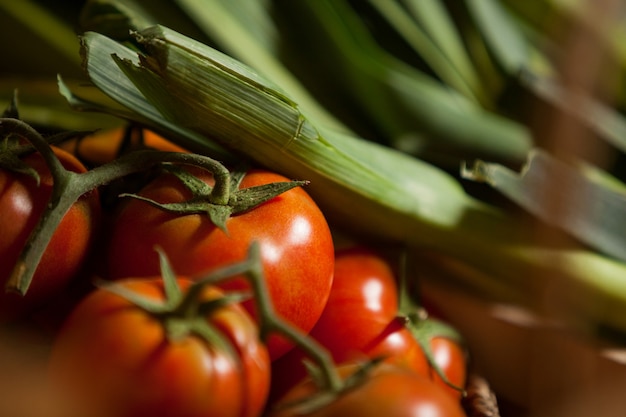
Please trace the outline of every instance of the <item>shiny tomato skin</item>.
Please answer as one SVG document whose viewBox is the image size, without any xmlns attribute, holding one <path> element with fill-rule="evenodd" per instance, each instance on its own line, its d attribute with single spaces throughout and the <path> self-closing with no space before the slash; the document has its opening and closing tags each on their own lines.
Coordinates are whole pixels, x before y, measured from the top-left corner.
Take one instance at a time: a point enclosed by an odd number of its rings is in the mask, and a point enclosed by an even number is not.
<svg viewBox="0 0 626 417">
<path fill-rule="evenodd" d="M 429 375 L 430 366 L 421 346 L 414 337 L 402 318 L 395 317 L 388 325 L 383 332 L 362 349 L 366 358 L 383 358 L 385 362 L 403 366 L 413 371 L 422 375 Z M 351 360 L 358 359 L 356 356 Z"/>
<path fill-rule="evenodd" d="M 458 402 L 448 396 L 445 392 L 426 377 L 401 367 L 383 363 L 377 366 L 362 383 L 345 392 L 332 402 L 306 415 L 308 417 L 343 417 L 347 416 L 360 417 L 464 417 L 465 413 Z M 316 392 L 316 386 L 311 380 L 307 380 L 290 390 L 267 417 L 294 417 L 299 415 L 293 407 L 281 407 L 281 405 L 307 397 Z M 346 375 L 346 369 L 354 369 L 349 367 L 340 367 L 340 373 Z"/>
<path fill-rule="evenodd" d="M 77 410 L 106 417 L 181 416 L 254 417 L 259 415 L 265 403 L 269 384 L 269 354 L 258 338 L 258 330 L 252 318 L 237 304 L 231 304 L 211 314 L 206 318 L 231 342 L 237 357 L 230 357 L 225 350 L 194 335 L 188 335 L 176 340 L 167 339 L 161 322 L 128 301 L 106 290 L 100 289 L 91 293 L 78 305 L 65 322 L 52 348 L 49 371 L 52 383 L 68 401 L 76 403 Z M 159 301 L 165 298 L 161 278 L 124 279 L 126 288 Z M 218 289 L 208 287 L 204 294 L 204 299 L 212 299 L 222 294 Z M 178 282 L 184 289 L 190 281 L 181 278 Z"/>
<path fill-rule="evenodd" d="M 17 319 L 39 307 L 59 294 L 78 273 L 86 259 L 97 231 L 100 217 L 99 193 L 95 190 L 80 198 L 64 216 L 45 251 L 25 297 L 0 291 L 0 322 Z M 53 180 L 42 156 L 36 152 L 23 158 L 23 161 L 36 170 L 41 178 L 39 187 L 35 179 L 29 176 L 0 169 L 0 283 L 4 286 L 30 234 L 34 228 L 50 198 Z M 66 169 L 75 172 L 85 172 L 86 168 L 73 156 L 67 152 L 53 146 L 53 151 Z"/>
<path fill-rule="evenodd" d="M 434 361 L 440 368 L 448 380 L 450 382 L 457 387 L 465 388 L 467 380 L 467 354 L 465 348 L 461 346 L 458 342 L 442 336 L 436 336 L 430 339 L 430 347 L 432 351 Z M 431 379 L 441 386 L 454 398 L 460 400 L 463 392 L 450 386 L 440 378 L 434 368 L 430 368 L 429 374 Z"/>
<path fill-rule="evenodd" d="M 159 266 L 154 246 L 160 245 L 167 254 L 175 272 L 189 276 L 197 276 L 244 259 L 252 241 L 259 241 L 267 286 L 275 308 L 279 315 L 306 332 L 312 328 L 321 314 L 330 292 L 333 277 L 334 259 L 334 247 L 329 226 L 322 212 L 303 188 L 296 187 L 250 210 L 232 217 L 226 223 L 228 235 L 213 225 L 207 216 L 198 214 L 179 216 L 151 206 L 141 201 L 128 199 L 115 219 L 109 246 L 108 261 L 110 277 L 141 276 L 157 274 Z M 172 174 L 160 176 L 141 191 L 141 195 L 160 202 L 184 201 L 191 195 Z M 247 173 L 239 188 L 289 180 L 283 176 L 263 170 L 254 170 Z M 267 341 L 273 360 L 294 346 L 285 339 L 272 335 Z M 249 284 L 242 278 L 236 278 L 223 285 L 227 289 L 247 289 Z M 204 171 L 193 170 L 197 176 L 208 183 L 212 183 L 212 177 Z M 251 314 L 256 318 L 255 304 L 250 300 L 243 304 Z"/>
<path fill-rule="evenodd" d="M 380 334 L 367 345 L 358 351 L 352 351 L 350 355 L 345 355 L 347 362 L 365 361 L 369 359 L 380 358 L 386 363 L 392 364 L 403 367 L 424 376 L 429 376 L 430 367 L 421 346 L 401 320 L 393 319 Z M 303 362 L 306 357 L 304 353 L 296 347 L 281 357 L 272 362 L 272 381 L 268 403 L 273 404 L 298 383 L 307 378 L 307 372 Z M 334 359 L 334 352 L 330 351 Z"/>
<path fill-rule="evenodd" d="M 387 262 L 377 254 L 369 249 L 358 247 L 353 247 L 336 251 L 334 278 L 330 295 L 323 313 L 311 332 L 312 336 L 333 353 L 334 358 L 338 363 L 353 359 L 353 354 L 358 354 L 380 336 L 397 314 L 398 308 L 398 292 L 394 274 Z"/>
<path fill-rule="evenodd" d="M 310 333 L 313 338 L 329 351 L 336 363 L 340 363 L 382 357 L 388 362 L 404 366 L 424 375 L 428 375 L 429 371 L 428 363 L 421 347 L 405 324 L 404 319 L 397 317 L 398 309 L 398 291 L 393 273 L 386 260 L 373 251 L 360 247 L 337 250 L 335 257 L 335 273 L 330 295 L 322 315 Z M 270 397 L 270 403 L 279 398 L 295 384 L 306 377 L 306 370 L 302 362 L 306 357 L 300 349 L 294 348 L 282 357 L 272 363 L 273 378 Z"/>
</svg>

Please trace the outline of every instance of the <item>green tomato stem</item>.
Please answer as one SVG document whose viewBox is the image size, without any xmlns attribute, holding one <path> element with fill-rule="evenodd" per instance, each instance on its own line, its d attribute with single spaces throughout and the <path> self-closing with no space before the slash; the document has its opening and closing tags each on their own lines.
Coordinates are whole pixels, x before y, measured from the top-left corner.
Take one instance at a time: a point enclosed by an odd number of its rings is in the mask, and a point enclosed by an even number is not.
<svg viewBox="0 0 626 417">
<path fill-rule="evenodd" d="M 74 185 L 77 181 L 78 174 L 68 171 L 64 168 L 44 138 L 33 128 L 21 120 L 9 118 L 1 118 L 0 124 L 10 129 L 14 135 L 18 135 L 29 141 L 41 154 L 50 171 L 53 178 L 53 187 L 49 202 L 26 243 L 16 264 L 9 277 L 5 286 L 5 290 L 16 292 L 21 295 L 25 294 L 32 280 L 33 275 L 54 232 L 69 209 L 82 193 L 76 194 L 77 189 Z"/>
<path fill-rule="evenodd" d="M 6 289 L 23 295 L 27 292 L 38 264 L 53 234 L 64 216 L 74 203 L 83 195 L 124 176 L 143 171 L 161 163 L 175 163 L 196 166 L 211 171 L 216 181 L 210 196 L 211 202 L 215 204 L 228 204 L 231 190 L 231 177 L 229 171 L 220 163 L 208 157 L 195 154 L 146 150 L 133 152 L 84 173 L 75 173 L 64 168 L 44 138 L 34 129 L 20 120 L 9 118 L 1 118 L 0 122 L 12 129 L 13 133 L 29 141 L 42 155 L 53 176 L 53 188 L 50 200 L 27 242 L 6 285 Z M 254 242 L 250 247 L 248 260 L 216 271 L 203 280 L 199 280 L 191 286 L 188 292 L 177 307 L 178 312 L 186 312 L 196 302 L 205 285 L 243 274 L 248 280 L 253 290 L 260 320 L 260 331 L 262 339 L 272 332 L 278 333 L 294 342 L 312 359 L 319 365 L 324 391 L 339 392 L 343 386 L 343 382 L 337 371 L 330 353 L 305 333 L 280 318 L 275 312 L 265 283 L 259 244 Z"/>
<path fill-rule="evenodd" d="M 343 389 L 344 383 L 337 370 L 331 354 L 321 345 L 301 330 L 282 319 L 275 311 L 265 281 L 259 242 L 252 242 L 249 249 L 247 260 L 242 263 L 232 265 L 212 273 L 203 279 L 198 280 L 188 291 L 198 293 L 203 285 L 220 281 L 242 274 L 248 280 L 254 295 L 259 323 L 261 339 L 265 339 L 270 333 L 277 333 L 287 338 L 293 342 L 310 358 L 318 365 L 321 372 L 322 384 L 320 390 L 337 393 Z"/>
<path fill-rule="evenodd" d="M 249 249 L 251 262 L 250 277 L 250 282 L 253 288 L 256 298 L 255 300 L 259 316 L 263 318 L 261 329 L 261 336 L 263 337 L 270 332 L 277 332 L 288 338 L 298 345 L 305 353 L 319 365 L 321 372 L 322 380 L 324 385 L 322 389 L 334 392 L 339 392 L 343 386 L 343 382 L 338 373 L 331 355 L 329 351 L 323 347 L 313 339 L 297 328 L 289 324 L 278 316 L 274 311 L 270 296 L 263 278 L 263 267 L 261 261 L 260 247 L 257 243 L 253 243 Z"/>
<path fill-rule="evenodd" d="M 407 275 L 408 267 L 407 265 L 408 259 L 407 249 L 401 251 L 400 260 L 400 265 L 398 277 L 398 310 L 400 314 L 407 314 L 415 312 L 419 310 L 419 307 L 412 297 L 409 287 L 409 281 Z"/>
<path fill-rule="evenodd" d="M 135 151 L 108 163 L 83 173 L 77 173 L 65 169 L 43 136 L 25 122 L 11 118 L 0 118 L 0 123 L 14 134 L 27 140 L 40 152 L 53 177 L 53 186 L 51 196 L 47 205 L 29 237 L 5 285 L 5 290 L 24 295 L 28 290 L 37 267 L 55 231 L 65 215 L 80 197 L 102 186 L 127 175 L 147 170 L 155 165 L 163 163 L 175 163 L 195 166 L 208 170 L 214 175 L 215 184 L 209 198 L 214 204 L 228 204 L 230 196 L 230 173 L 221 163 L 208 157 L 195 154 L 149 150 Z"/>
</svg>

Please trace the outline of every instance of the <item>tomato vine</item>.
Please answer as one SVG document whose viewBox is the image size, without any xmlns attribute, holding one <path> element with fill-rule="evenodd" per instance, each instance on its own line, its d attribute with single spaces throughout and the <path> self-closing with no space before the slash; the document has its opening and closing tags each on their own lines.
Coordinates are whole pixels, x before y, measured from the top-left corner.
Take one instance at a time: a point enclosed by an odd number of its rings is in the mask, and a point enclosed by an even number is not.
<svg viewBox="0 0 626 417">
<path fill-rule="evenodd" d="M 156 150 L 140 150 L 126 154 L 110 162 L 80 174 L 65 169 L 54 154 L 45 138 L 31 126 L 17 118 L 0 118 L 0 127 L 10 135 L 26 140 L 41 154 L 50 170 L 53 180 L 52 194 L 46 207 L 29 237 L 12 272 L 5 285 L 5 290 L 16 292 L 22 295 L 28 290 L 35 270 L 56 228 L 71 206 L 84 194 L 125 176 L 146 170 L 158 164 L 170 163 L 196 166 L 212 173 L 215 179 L 215 184 L 207 197 L 208 201 L 217 207 L 221 207 L 227 214 L 232 213 L 231 203 L 238 199 L 231 192 L 231 175 L 226 167 L 212 158 L 197 154 L 177 152 L 167 152 Z M 284 192 L 286 188 L 299 186 L 303 183 L 295 181 L 287 186 L 274 190 L 266 190 L 255 197 L 255 202 L 247 203 L 249 207 L 271 198 L 268 193 L 274 196 Z"/>
</svg>

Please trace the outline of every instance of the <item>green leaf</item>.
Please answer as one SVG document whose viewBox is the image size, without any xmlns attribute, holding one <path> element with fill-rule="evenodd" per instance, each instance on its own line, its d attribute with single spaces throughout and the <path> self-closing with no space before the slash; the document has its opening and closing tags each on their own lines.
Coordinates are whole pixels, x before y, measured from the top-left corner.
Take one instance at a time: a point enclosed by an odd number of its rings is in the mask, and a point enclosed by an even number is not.
<svg viewBox="0 0 626 417">
<path fill-rule="evenodd" d="M 292 73 L 285 67 L 278 57 L 280 52 L 281 42 L 278 32 L 269 14 L 269 3 L 266 1 L 252 0 L 178 0 L 175 2 L 180 5 L 205 33 L 217 42 L 223 51 L 245 63 L 286 91 L 305 109 L 309 115 L 319 123 L 340 131 L 349 132 L 348 128 L 322 106 L 317 101 Z"/>
<path fill-rule="evenodd" d="M 108 94 L 131 110 L 135 100 L 150 102 L 153 109 L 163 108 L 170 121 L 157 111 L 152 121 L 156 124 L 171 123 L 200 135 L 208 145 L 216 141 L 288 177 L 311 180 L 307 190 L 331 221 L 383 241 L 401 242 L 411 249 L 426 248 L 454 257 L 475 267 L 483 273 L 484 281 L 470 282 L 484 297 L 510 303 L 509 293 L 519 303 L 535 306 L 536 288 L 546 284 L 544 278 L 556 275 L 568 277 L 568 291 L 560 294 L 563 307 L 578 326 L 607 327 L 626 333 L 626 264 L 594 252 L 571 248 L 552 248 L 534 240 L 531 232 L 512 217 L 467 195 L 454 177 L 432 165 L 390 148 L 349 135 L 342 135 L 311 122 L 295 102 L 250 68 L 202 44 L 162 27 L 155 27 L 139 35 L 145 46 L 140 60 L 113 60 L 112 55 L 132 54 L 126 46 L 112 42 L 97 34 L 85 34 L 85 56 L 90 63 L 99 62 L 97 67 L 88 67 L 93 81 Z M 141 94 L 130 97 L 117 87 L 128 82 Z M 576 295 L 586 293 L 585 301 Z"/>
<path fill-rule="evenodd" d="M 386 143 L 405 152 L 425 158 L 435 159 L 445 154 L 458 167 L 460 155 L 468 156 L 489 155 L 499 160 L 523 160 L 533 141 L 526 127 L 495 113 L 489 112 L 452 88 L 418 69 L 403 62 L 381 47 L 375 40 L 365 24 L 345 0 L 309 0 L 289 3 L 295 12 L 306 13 L 310 18 L 305 21 L 302 30 L 315 34 L 315 39 L 323 39 L 325 58 L 311 59 L 311 66 L 323 59 L 331 59 L 334 64 L 328 68 L 326 77 L 343 81 L 336 88 L 350 98 L 353 105 L 362 110 L 382 132 Z"/>
<path fill-rule="evenodd" d="M 191 17 L 174 2 L 169 0 L 87 0 L 83 6 L 80 14 L 79 25 L 82 32 L 93 31 L 99 32 L 119 41 L 126 41 L 131 40 L 131 32 L 140 30 L 158 23 L 166 25 L 204 42 L 208 41 L 204 33 L 195 26 Z"/>
<path fill-rule="evenodd" d="M 445 56 L 449 59 L 451 63 L 469 86 L 480 95 L 485 93 L 482 89 L 480 78 L 464 45 L 464 42 L 459 30 L 445 6 L 440 0 L 402 0 L 408 11 L 430 37 Z"/>
<path fill-rule="evenodd" d="M 131 36 L 130 33 L 133 30 L 139 30 L 143 28 L 157 23 L 149 10 L 157 10 L 154 3 L 164 3 L 157 0 L 152 0 L 153 2 L 153 7 L 149 8 L 142 7 L 141 2 L 135 1 L 125 1 L 91 0 L 86 2 L 81 11 L 80 18 L 80 26 L 82 31 L 97 31 L 117 40 L 129 40 Z"/>
<path fill-rule="evenodd" d="M 587 95 L 567 90 L 558 81 L 532 74 L 528 72 L 523 72 L 520 77 L 522 84 L 543 100 L 560 109 L 574 117 L 604 140 L 622 152 L 626 152 L 626 118 L 618 110 Z"/>
<path fill-rule="evenodd" d="M 130 80 L 124 76 L 113 79 L 109 76 L 120 71 L 112 55 L 90 54 L 90 47 L 99 50 L 115 50 L 115 58 L 119 61 L 138 63 L 139 59 L 136 52 L 126 47 L 122 47 L 115 41 L 107 37 L 89 31 L 81 39 L 86 59 L 84 64 L 94 84 L 111 98 L 124 106 L 124 111 L 112 111 L 116 116 L 137 121 L 152 128 L 157 132 L 164 133 L 167 137 L 176 138 L 181 146 L 191 151 L 208 154 L 225 161 L 233 161 L 233 156 L 229 151 L 214 142 L 207 141 L 205 137 L 179 124 L 164 120 L 160 112 L 150 103 Z M 70 89 L 62 89 L 71 104 L 89 110 L 104 110 L 101 105 L 82 100 L 71 93 Z M 113 82 L 104 86 L 103 82 Z M 123 97 L 122 102 L 118 101 Z"/>
<path fill-rule="evenodd" d="M 543 151 L 537 149 L 530 153 L 527 165 L 519 173 L 501 165 L 478 161 L 471 170 L 463 172 L 464 177 L 477 181 L 486 182 L 528 211 L 549 224 L 562 229 L 582 242 L 623 261 L 626 260 L 626 194 L 623 189 L 618 190 L 614 185 L 607 186 L 586 176 L 584 171 L 573 165 L 562 162 Z"/>
<path fill-rule="evenodd" d="M 408 44 L 412 46 L 421 58 L 425 60 L 438 76 L 447 84 L 472 100 L 485 100 L 476 76 L 472 71 L 468 60 L 463 60 L 465 56 L 460 54 L 458 48 L 452 57 L 446 53 L 436 41 L 432 39 L 426 31 L 416 23 L 396 1 L 380 0 L 368 0 L 390 24 L 396 30 L 401 34 Z M 452 26 L 444 26 L 447 22 L 444 18 L 445 9 L 433 7 L 427 10 L 428 5 L 439 4 L 430 0 L 411 2 L 413 6 L 411 10 L 418 13 L 422 12 L 426 14 L 425 18 L 430 24 L 430 30 L 441 37 L 443 34 L 454 33 Z M 454 65 L 452 59 L 461 56 L 463 73 L 460 72 L 458 67 Z M 450 43 L 450 38 L 444 37 L 445 45 L 453 49 L 459 45 Z M 434 16 L 440 18 L 436 23 L 429 19 Z M 456 58 L 457 64 L 460 59 Z"/>
<path fill-rule="evenodd" d="M 474 17 L 487 43 L 490 47 L 500 64 L 508 74 L 514 74 L 528 66 L 531 47 L 526 40 L 512 17 L 505 7 L 496 0 L 464 0 L 468 8 Z"/>
<path fill-rule="evenodd" d="M 19 118 L 24 121 L 34 126 L 41 126 L 51 131 L 74 130 L 92 130 L 117 126 L 123 124 L 120 119 L 101 113 L 86 113 L 80 114 L 68 106 L 67 102 L 59 92 L 56 78 L 53 73 L 50 77 L 42 77 L 10 76 L 0 77 L 0 108 L 5 108 L 10 105 L 12 95 L 17 89 L 19 100 Z M 102 92 L 92 87 L 88 88 L 84 87 L 85 80 L 67 78 L 66 83 L 69 88 L 80 91 L 94 100 L 100 97 L 106 97 Z"/>
<path fill-rule="evenodd" d="M 0 36 L 9 46 L 8 51 L 3 43 L 3 56 L 0 62 L 0 73 L 24 74 L 53 76 L 61 69 L 75 76 L 80 75 L 80 56 L 78 52 L 78 40 L 71 24 L 65 21 L 50 8 L 44 6 L 33 0 L 21 0 L 19 1 L 0 1 Z"/>
<path fill-rule="evenodd" d="M 516 123 L 498 115 L 487 113 L 457 92 L 395 59 L 375 43 L 365 25 L 343 0 L 329 2 L 325 0 L 286 2 L 271 3 L 246 0 L 177 0 L 179 4 L 216 45 L 218 49 L 243 62 L 277 85 L 290 96 L 316 125 L 350 134 L 354 130 L 337 121 L 313 96 L 320 91 L 313 89 L 309 93 L 301 80 L 308 80 L 306 86 L 316 85 L 333 92 L 325 96 L 325 102 L 346 95 L 352 106 L 339 104 L 340 114 L 345 113 L 366 112 L 368 121 L 383 133 L 383 139 L 407 152 L 458 164 L 460 155 L 473 158 L 478 156 L 517 160 L 521 161 L 530 147 L 530 137 L 527 131 Z M 294 65 L 287 66 L 283 43 L 291 43 L 297 50 L 299 42 L 306 41 L 303 34 L 315 40 L 315 45 L 298 47 L 307 57 L 293 70 Z M 297 32 L 278 24 L 279 19 L 272 19 L 272 13 L 300 17 Z M 455 68 L 436 48 L 430 47 L 431 52 L 438 57 L 442 69 L 458 79 Z M 341 80 L 335 85 L 327 80 Z M 332 67 L 324 64 L 330 61 L 334 62 Z"/>
</svg>

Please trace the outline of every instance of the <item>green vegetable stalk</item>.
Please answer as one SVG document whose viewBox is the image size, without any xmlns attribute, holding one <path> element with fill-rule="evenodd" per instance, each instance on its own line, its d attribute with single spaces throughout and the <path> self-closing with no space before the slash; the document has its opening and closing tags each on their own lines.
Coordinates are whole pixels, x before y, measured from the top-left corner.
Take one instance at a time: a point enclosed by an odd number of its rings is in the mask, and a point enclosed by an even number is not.
<svg viewBox="0 0 626 417">
<path fill-rule="evenodd" d="M 159 126 L 163 132 L 172 131 L 181 144 L 210 154 L 216 144 L 292 178 L 311 181 L 308 190 L 332 222 L 372 238 L 399 242 L 415 250 L 428 249 L 452 256 L 483 271 L 489 279 L 464 283 L 488 297 L 538 307 L 537 289 L 550 277 L 566 278 L 567 286 L 559 300 L 576 326 L 610 329 L 626 333 L 626 265 L 594 252 L 574 247 L 547 247 L 537 242 L 526 227 L 504 213 L 468 196 L 453 177 L 429 164 L 389 148 L 328 129 L 311 119 L 288 94 L 240 62 L 165 27 L 154 26 L 134 34 L 139 52 L 95 32 L 88 32 L 82 38 L 84 65 L 93 83 L 108 95 L 129 109 L 127 117 Z M 79 100 L 66 92 L 72 103 Z"/>
</svg>

